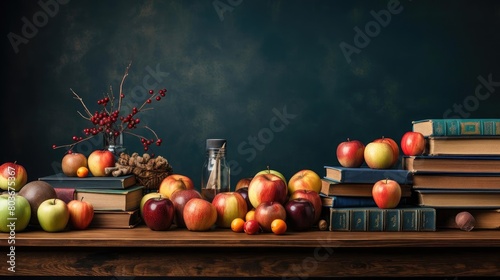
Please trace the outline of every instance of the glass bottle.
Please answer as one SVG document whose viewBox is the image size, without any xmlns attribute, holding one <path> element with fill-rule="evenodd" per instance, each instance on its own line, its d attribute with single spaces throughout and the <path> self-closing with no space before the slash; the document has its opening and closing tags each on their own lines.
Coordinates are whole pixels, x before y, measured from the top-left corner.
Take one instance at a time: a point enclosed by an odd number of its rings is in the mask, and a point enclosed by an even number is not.
<svg viewBox="0 0 500 280">
<path fill-rule="evenodd" d="M 230 169 L 226 162 L 226 139 L 206 139 L 206 149 L 207 157 L 202 169 L 201 190 L 202 197 L 206 200 L 210 202 L 212 201 L 216 194 L 223 192 L 230 192 Z"/>
</svg>

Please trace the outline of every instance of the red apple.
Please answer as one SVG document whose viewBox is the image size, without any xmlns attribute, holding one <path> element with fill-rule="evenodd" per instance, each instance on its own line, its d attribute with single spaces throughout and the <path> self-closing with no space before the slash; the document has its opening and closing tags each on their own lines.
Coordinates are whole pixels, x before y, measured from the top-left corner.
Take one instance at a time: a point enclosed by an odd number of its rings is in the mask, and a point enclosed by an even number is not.
<svg viewBox="0 0 500 280">
<path fill-rule="evenodd" d="M 140 205 L 140 209 L 139 207 L 141 217 L 143 217 L 143 207 L 146 201 L 152 198 L 156 198 L 154 197 L 160 198 L 161 196 L 162 195 L 158 192 L 151 192 L 146 194 L 141 198 Z"/>
<path fill-rule="evenodd" d="M 321 179 L 317 173 L 311 170 L 306 169 L 298 172 L 293 175 L 290 179 L 288 183 L 288 192 L 291 193 L 301 189 L 305 189 L 317 192 L 319 194 L 321 190 L 322 184 Z"/>
<path fill-rule="evenodd" d="M 259 224 L 263 230 L 267 232 L 271 232 L 271 224 L 273 220 L 278 219 L 286 220 L 286 211 L 282 204 L 275 202 L 262 202 L 255 210 L 255 219 Z"/>
<path fill-rule="evenodd" d="M 253 207 L 255 208 L 264 202 L 277 202 L 283 204 L 287 201 L 288 188 L 287 187 L 285 181 L 278 176 L 273 174 L 261 174 L 255 176 L 250 183 L 248 189 L 248 193 L 249 199 Z"/>
<path fill-rule="evenodd" d="M 249 220 L 244 223 L 244 227 L 243 228 L 245 233 L 249 234 L 250 235 L 258 234 L 259 233 L 261 229 L 259 223 L 255 220 Z"/>
<path fill-rule="evenodd" d="M 194 184 L 192 180 L 188 177 L 184 175 L 178 174 L 172 174 L 164 178 L 160 184 L 158 192 L 159 191 L 165 198 L 170 198 L 171 196 L 175 191 L 189 189 L 194 189 Z"/>
<path fill-rule="evenodd" d="M 425 150 L 425 138 L 422 133 L 410 131 L 405 133 L 402 137 L 401 142 L 401 148 L 403 152 L 406 156 L 415 156 L 423 154 Z"/>
<path fill-rule="evenodd" d="M 322 201 L 320 196 L 317 192 L 309 190 L 298 190 L 294 192 L 290 196 L 289 200 L 298 199 L 300 199 L 299 198 L 308 200 L 313 205 L 315 212 L 315 216 L 313 221 L 314 223 L 318 222 L 320 218 L 323 205 L 322 206 Z"/>
<path fill-rule="evenodd" d="M 110 167 L 115 167 L 115 156 L 111 151 L 107 150 L 94 150 L 89 156 L 87 160 L 88 167 L 93 176 L 97 177 L 101 177 L 108 176 L 105 172 L 105 168 Z"/>
<path fill-rule="evenodd" d="M 208 231 L 216 223 L 217 219 L 217 212 L 213 204 L 201 198 L 193 198 L 187 202 L 184 208 L 183 215 L 184 221 L 188 230 L 193 231 Z"/>
<path fill-rule="evenodd" d="M 238 181 L 235 187 L 235 191 L 236 191 L 242 188 L 248 188 L 250 181 L 251 183 L 252 177 L 247 177 L 249 178 L 243 178 Z"/>
<path fill-rule="evenodd" d="M 400 186 L 396 181 L 388 179 L 384 179 L 376 182 L 372 189 L 372 195 L 375 202 L 379 208 L 386 209 L 395 208 L 399 204 L 401 197 L 401 190 Z"/>
<path fill-rule="evenodd" d="M 32 181 L 28 183 L 19 191 L 19 195 L 23 196 L 25 198 L 29 201 L 31 209 L 31 215 L 30 224 L 37 225 L 39 224 L 37 215 L 37 211 L 41 203 L 43 203 L 45 200 L 57 198 L 57 195 L 54 189 L 49 183 L 43 181 L 35 180 L 37 181 Z"/>
<path fill-rule="evenodd" d="M 72 152 L 73 153 L 67 153 L 62 159 L 61 166 L 62 164 L 62 171 L 66 176 L 75 177 L 77 176 L 77 170 L 81 167 L 87 167 L 87 160 L 86 156 L 80 153 L 76 153 Z"/>
<path fill-rule="evenodd" d="M 288 201 L 285 206 L 287 221 L 287 225 L 289 225 L 291 229 L 298 231 L 302 231 L 310 229 L 315 223 L 315 210 L 313 205 L 308 199 L 296 198 Z"/>
<path fill-rule="evenodd" d="M 212 203 L 215 207 L 217 212 L 217 218 L 216 225 L 222 228 L 231 228 L 231 223 L 235 218 L 239 218 L 244 219 L 247 212 L 247 205 L 245 200 L 241 194 L 237 192 L 223 192 L 216 195 L 212 201 Z"/>
<path fill-rule="evenodd" d="M 159 231 L 168 230 L 171 226 L 173 222 L 175 213 L 175 208 L 171 200 L 167 198 L 159 197 L 149 199 L 144 203 L 143 210 L 143 218 L 146 226 L 155 231 Z"/>
<path fill-rule="evenodd" d="M 235 192 L 239 193 L 245 200 L 247 204 L 247 209 L 248 211 L 254 208 L 250 201 L 248 194 L 248 187 L 244 187 L 236 190 Z"/>
<path fill-rule="evenodd" d="M 10 162 L 5 162 L 0 167 L 0 189 L 5 190 L 10 192 L 12 190 L 17 192 L 27 183 L 28 177 L 26 170 L 23 166 L 18 164 L 15 161 L 14 163 Z"/>
<path fill-rule="evenodd" d="M 175 217 L 174 221 L 178 228 L 184 228 L 186 227 L 183 216 L 184 207 L 188 201 L 194 198 L 202 198 L 201 194 L 196 190 L 194 189 L 188 189 L 184 190 L 179 190 L 175 192 L 171 195 L 171 199 L 174 205 L 176 214 Z"/>
<path fill-rule="evenodd" d="M 387 138 L 383 136 L 381 138 L 377 139 L 376 138 L 373 142 L 377 143 L 381 142 L 382 143 L 386 143 L 390 145 L 393 151 L 393 158 L 392 165 L 390 166 L 395 166 L 399 160 L 399 147 L 397 143 L 391 138 Z"/>
<path fill-rule="evenodd" d="M 361 141 L 357 140 L 350 140 L 348 137 L 347 141 L 342 142 L 337 146 L 336 153 L 337 158 L 340 164 L 345 167 L 353 168 L 360 167 L 364 161 L 364 152 L 365 146 Z"/>
<path fill-rule="evenodd" d="M 265 174 L 272 174 L 276 175 L 282 179 L 285 183 L 286 186 L 287 182 L 287 181 L 285 177 L 282 173 L 272 169 L 271 170 L 269 166 L 267 166 L 267 169 L 260 171 L 254 175 L 254 177 L 258 175 Z M 253 179 L 252 177 L 251 179 Z"/>
<path fill-rule="evenodd" d="M 73 228 L 82 230 L 88 227 L 92 221 L 94 214 L 94 210 L 93 205 L 88 202 L 84 201 L 82 197 L 82 200 L 72 200 L 68 202 L 67 206 L 69 211 L 70 217 L 70 223 Z"/>
<path fill-rule="evenodd" d="M 371 142 L 365 147 L 364 154 L 365 161 L 369 167 L 375 169 L 386 169 L 391 167 L 393 162 L 394 157 L 394 153 L 392 148 L 389 143 L 377 142 Z"/>
</svg>

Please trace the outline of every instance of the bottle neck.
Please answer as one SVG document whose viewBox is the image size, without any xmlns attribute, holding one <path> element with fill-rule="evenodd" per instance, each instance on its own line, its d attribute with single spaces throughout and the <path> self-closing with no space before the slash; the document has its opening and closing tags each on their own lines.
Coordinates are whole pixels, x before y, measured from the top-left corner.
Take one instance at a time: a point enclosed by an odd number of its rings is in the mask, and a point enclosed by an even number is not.
<svg viewBox="0 0 500 280">
<path fill-rule="evenodd" d="M 225 152 L 223 149 L 222 151 L 218 149 L 211 149 L 207 150 L 207 157 L 210 158 L 216 158 L 218 155 L 221 158 L 225 158 Z"/>
</svg>

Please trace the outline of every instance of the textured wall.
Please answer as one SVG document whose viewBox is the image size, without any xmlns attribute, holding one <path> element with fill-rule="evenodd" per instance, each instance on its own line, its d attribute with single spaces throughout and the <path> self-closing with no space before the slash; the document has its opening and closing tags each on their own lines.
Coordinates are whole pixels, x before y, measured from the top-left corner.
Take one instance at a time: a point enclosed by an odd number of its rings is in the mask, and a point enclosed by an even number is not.
<svg viewBox="0 0 500 280">
<path fill-rule="evenodd" d="M 323 165 L 337 164 L 335 149 L 338 143 L 349 137 L 368 142 L 383 135 L 398 140 L 415 119 L 453 117 L 498 117 L 500 69 L 498 65 L 500 4 L 494 1 L 253 1 L 246 0 L 152 1 L 94 1 L 42 0 L 2 2 L 3 63 L 2 88 L 2 162 L 16 160 L 27 167 L 31 180 L 54 172 L 65 150 L 52 150 L 51 145 L 70 143 L 72 135 L 78 135 L 89 124 L 76 113 L 82 106 L 71 96 L 70 87 L 79 93 L 93 111 L 99 108 L 95 102 L 110 85 L 117 91 L 125 66 L 132 60 L 132 67 L 124 88 L 129 102 L 140 103 L 149 87 L 169 89 L 166 99 L 153 103 L 154 110 L 144 112 L 141 123 L 153 127 L 165 143 L 151 152 L 167 157 L 176 172 L 190 176 L 198 184 L 204 157 L 205 138 L 219 137 L 228 138 L 228 156 L 233 167 L 233 182 L 242 177 L 251 176 L 268 165 L 289 177 L 302 168 L 312 169 L 323 175 Z M 125 137 L 128 152 L 142 151 L 138 138 Z M 99 142 L 75 148 L 88 154 L 91 148 L 99 148 Z"/>
</svg>

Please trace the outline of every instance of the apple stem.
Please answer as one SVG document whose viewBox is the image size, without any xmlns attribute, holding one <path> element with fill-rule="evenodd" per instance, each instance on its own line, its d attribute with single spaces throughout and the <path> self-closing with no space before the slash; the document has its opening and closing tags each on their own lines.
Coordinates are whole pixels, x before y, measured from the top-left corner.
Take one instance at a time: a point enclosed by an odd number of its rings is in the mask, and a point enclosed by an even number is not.
<svg viewBox="0 0 500 280">
<path fill-rule="evenodd" d="M 267 167 L 268 173 L 270 173 L 270 166 L 268 164 Z"/>
<path fill-rule="evenodd" d="M 84 198 L 83 195 L 80 201 L 83 201 Z"/>
<path fill-rule="evenodd" d="M 53 204 L 55 205 L 56 203 L 56 199 L 58 198 L 54 198 Z"/>
</svg>

